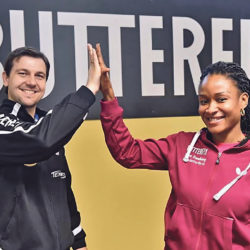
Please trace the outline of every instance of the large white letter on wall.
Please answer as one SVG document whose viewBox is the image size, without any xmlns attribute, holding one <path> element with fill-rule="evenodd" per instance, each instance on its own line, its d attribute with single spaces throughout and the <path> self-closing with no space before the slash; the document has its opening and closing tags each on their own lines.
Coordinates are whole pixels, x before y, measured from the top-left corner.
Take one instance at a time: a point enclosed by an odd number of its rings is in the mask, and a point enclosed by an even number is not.
<svg viewBox="0 0 250 250">
<path fill-rule="evenodd" d="M 108 27 L 109 35 L 109 52 L 111 73 L 111 81 L 112 81 L 115 93 L 118 96 L 122 96 L 122 78 L 121 55 L 121 35 L 120 31 L 121 27 L 135 27 L 134 15 L 97 14 L 89 13 L 72 13 L 58 12 L 58 25 L 70 25 L 74 26 L 75 44 L 76 75 L 76 85 L 77 89 L 84 83 L 86 83 L 87 77 L 88 64 L 87 49 L 87 26 L 93 26 Z"/>
<path fill-rule="evenodd" d="M 232 29 L 232 19 L 220 18 L 212 18 L 212 62 L 214 63 L 218 61 L 232 62 L 233 60 L 233 55 L 232 51 L 224 51 L 223 48 L 223 31 L 226 30 L 231 31 Z"/>
<path fill-rule="evenodd" d="M 172 17 L 173 27 L 173 50 L 174 72 L 174 95 L 185 95 L 184 80 L 185 82 L 184 75 L 184 61 L 186 60 L 188 61 L 192 76 L 196 92 L 197 94 L 198 92 L 199 79 L 201 72 L 199 62 L 197 57 L 202 50 L 204 46 L 205 38 L 204 32 L 202 28 L 198 22 L 191 18 L 185 17 Z M 184 31 L 185 29 L 189 30 L 193 35 L 194 39 L 192 44 L 188 47 L 184 47 Z"/>
<path fill-rule="evenodd" d="M 49 77 L 46 84 L 46 89 L 44 97 L 48 96 L 51 92 L 53 89 L 55 80 L 54 65 L 54 57 L 53 36 L 53 31 L 52 16 L 52 12 L 40 11 L 39 14 L 39 25 L 40 45 L 40 50 L 48 57 L 50 64 L 50 70 Z"/>
<path fill-rule="evenodd" d="M 58 12 L 58 24 L 61 25 L 70 25 L 74 27 L 74 32 L 75 56 L 76 78 L 76 89 L 79 89 L 82 85 L 86 83 L 87 79 L 88 69 L 87 45 L 87 27 L 85 18 L 84 14 L 80 13 L 74 13 Z"/>
<path fill-rule="evenodd" d="M 11 10 L 9 11 L 10 17 L 10 27 L 11 45 L 11 50 L 13 50 L 19 47 L 21 47 L 25 46 L 25 39 L 24 22 L 24 18 L 23 11 L 21 10 Z"/>
<path fill-rule="evenodd" d="M 142 96 L 164 96 L 164 84 L 153 84 L 153 75 L 152 62 L 163 62 L 164 58 L 163 57 L 163 50 L 152 50 L 152 28 L 162 28 L 163 26 L 162 21 L 162 17 L 152 16 L 140 16 L 140 31 L 141 65 L 141 70 L 142 92 Z"/>
<path fill-rule="evenodd" d="M 250 75 L 250 20 L 241 20 L 241 65 L 242 67 L 245 71 L 248 76 L 249 79 Z"/>
</svg>

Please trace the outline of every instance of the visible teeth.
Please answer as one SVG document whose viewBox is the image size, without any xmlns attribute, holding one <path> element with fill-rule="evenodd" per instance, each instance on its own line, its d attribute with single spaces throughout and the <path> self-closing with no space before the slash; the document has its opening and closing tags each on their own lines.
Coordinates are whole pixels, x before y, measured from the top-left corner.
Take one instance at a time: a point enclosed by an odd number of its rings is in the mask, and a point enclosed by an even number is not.
<svg viewBox="0 0 250 250">
<path fill-rule="evenodd" d="M 209 121 L 217 121 L 221 119 L 222 118 L 208 118 Z"/>
<path fill-rule="evenodd" d="M 35 91 L 31 90 L 23 90 L 24 92 L 29 93 L 35 93 Z"/>
</svg>

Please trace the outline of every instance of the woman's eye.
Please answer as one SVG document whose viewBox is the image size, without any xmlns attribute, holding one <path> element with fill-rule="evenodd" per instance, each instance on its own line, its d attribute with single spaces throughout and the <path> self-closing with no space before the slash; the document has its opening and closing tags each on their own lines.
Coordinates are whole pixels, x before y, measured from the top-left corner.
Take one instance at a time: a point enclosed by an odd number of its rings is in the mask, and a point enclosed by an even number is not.
<svg viewBox="0 0 250 250">
<path fill-rule="evenodd" d="M 224 98 L 219 98 L 218 101 L 220 102 L 224 102 L 228 99 Z"/>
<path fill-rule="evenodd" d="M 207 104 L 207 100 L 199 100 L 200 105 L 204 105 Z"/>
</svg>

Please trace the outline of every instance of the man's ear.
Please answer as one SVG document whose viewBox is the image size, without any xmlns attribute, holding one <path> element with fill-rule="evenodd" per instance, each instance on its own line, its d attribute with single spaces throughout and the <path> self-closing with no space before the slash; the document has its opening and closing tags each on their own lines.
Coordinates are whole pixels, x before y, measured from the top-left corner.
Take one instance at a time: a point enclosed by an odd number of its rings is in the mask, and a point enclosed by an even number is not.
<svg viewBox="0 0 250 250">
<path fill-rule="evenodd" d="M 5 71 L 2 73 L 3 86 L 4 85 L 6 87 L 8 87 L 9 84 L 8 79 L 9 79 Z"/>
</svg>

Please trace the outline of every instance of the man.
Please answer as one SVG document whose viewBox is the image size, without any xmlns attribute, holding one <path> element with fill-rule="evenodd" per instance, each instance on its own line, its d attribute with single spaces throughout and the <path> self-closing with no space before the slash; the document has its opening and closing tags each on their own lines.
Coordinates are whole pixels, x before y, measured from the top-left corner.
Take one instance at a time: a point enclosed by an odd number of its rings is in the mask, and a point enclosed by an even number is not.
<svg viewBox="0 0 250 250">
<path fill-rule="evenodd" d="M 64 100 L 47 113 L 37 108 L 37 105 L 44 95 L 46 84 L 49 74 L 49 62 L 45 55 L 35 49 L 25 47 L 19 48 L 10 53 L 4 66 L 4 71 L 2 75 L 4 85 L 7 90 L 8 98 L 4 100 L 0 108 L 0 198 L 1 202 L 0 211 L 0 247 L 4 250 L 65 250 L 70 248 L 86 250 L 85 233 L 80 225 L 80 215 L 77 209 L 74 196 L 71 187 L 71 177 L 64 153 L 63 147 L 69 140 L 82 123 L 86 116 L 89 108 L 95 102 L 95 93 L 99 90 L 100 78 L 100 70 L 97 66 L 96 51 L 88 44 L 90 60 L 90 65 L 88 79 L 86 86 L 82 86 L 78 91 L 65 97 Z"/>
</svg>

